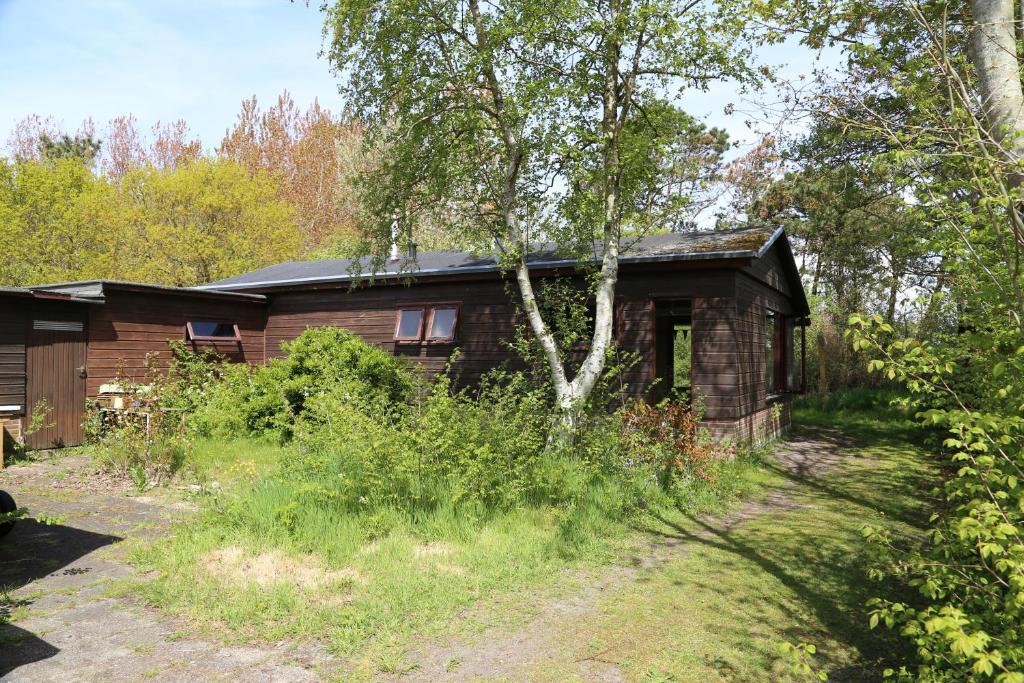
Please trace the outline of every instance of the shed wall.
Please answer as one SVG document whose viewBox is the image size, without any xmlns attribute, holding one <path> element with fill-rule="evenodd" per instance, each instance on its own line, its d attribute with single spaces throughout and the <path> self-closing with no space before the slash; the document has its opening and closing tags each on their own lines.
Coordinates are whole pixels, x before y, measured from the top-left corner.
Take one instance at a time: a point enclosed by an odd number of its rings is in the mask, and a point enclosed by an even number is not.
<svg viewBox="0 0 1024 683">
<path fill-rule="evenodd" d="M 101 385 L 121 378 L 132 381 L 145 381 L 148 365 L 165 371 L 171 358 L 168 340 L 185 341 L 185 327 L 188 320 L 215 320 L 238 323 L 243 341 L 192 344 L 194 350 L 211 350 L 226 356 L 230 361 L 260 364 L 264 362 L 264 343 L 265 303 L 240 300 L 220 300 L 182 295 L 145 292 L 107 291 L 105 304 L 92 306 L 89 323 L 87 395 L 95 398 Z"/>
<path fill-rule="evenodd" d="M 26 328 L 27 312 L 25 304 L 19 299 L 0 300 L 0 405 L 19 405 L 23 411 L 26 403 Z"/>
<path fill-rule="evenodd" d="M 738 275 L 736 301 L 739 323 L 738 328 L 743 330 L 738 346 L 742 349 L 738 363 L 744 369 L 743 380 L 739 384 L 739 393 L 744 415 L 766 408 L 771 404 L 765 379 L 766 357 L 764 350 L 766 345 L 766 313 L 770 310 L 783 315 L 790 315 L 794 313 L 789 283 L 784 277 L 777 245 L 766 254 Z"/>
<path fill-rule="evenodd" d="M 272 295 L 267 319 L 266 338 L 267 358 L 281 357 L 281 343 L 295 338 L 308 328 L 328 325 L 342 327 L 395 354 L 415 360 L 429 376 L 441 372 L 457 347 L 461 351 L 454 368 L 461 383 L 469 384 L 477 380 L 483 372 L 504 362 L 516 360 L 503 344 L 515 333 L 514 310 L 501 281 L 475 282 L 424 283 L 411 286 L 397 285 L 379 286 L 354 290 L 334 289 L 278 292 Z M 403 344 L 393 341 L 398 306 L 461 301 L 461 309 L 456 341 L 452 343 L 424 344 Z"/>
</svg>

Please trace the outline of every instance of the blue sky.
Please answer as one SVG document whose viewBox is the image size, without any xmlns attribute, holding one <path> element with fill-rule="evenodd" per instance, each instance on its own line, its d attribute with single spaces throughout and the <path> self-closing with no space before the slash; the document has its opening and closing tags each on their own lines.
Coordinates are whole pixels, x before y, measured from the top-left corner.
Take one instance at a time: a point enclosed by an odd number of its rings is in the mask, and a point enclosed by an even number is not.
<svg viewBox="0 0 1024 683">
<path fill-rule="evenodd" d="M 326 62 L 319 57 L 322 24 L 318 1 L 312 5 L 284 0 L 0 0 L 0 144 L 4 143 L 14 123 L 29 114 L 51 115 L 72 130 L 90 115 L 99 124 L 124 113 L 134 113 L 144 130 L 158 121 L 185 119 L 206 145 L 215 146 L 236 117 L 243 99 L 255 94 L 262 103 L 270 103 L 286 88 L 303 108 L 315 98 L 331 108 L 341 109 L 336 82 Z"/>
<path fill-rule="evenodd" d="M 342 108 L 336 81 L 326 61 L 320 58 L 322 17 L 316 2 L 273 0 L 0 0 L 0 145 L 4 144 L 14 123 L 29 114 L 51 115 L 73 131 L 88 116 L 101 126 L 115 116 L 134 113 L 144 131 L 157 122 L 185 119 L 209 149 L 216 146 L 238 113 L 242 99 L 255 94 L 264 105 L 273 101 L 286 88 L 303 108 L 315 99 L 334 111 Z M 726 128 L 735 140 L 748 143 L 757 138 L 744 124 L 752 108 L 730 83 L 720 83 L 708 93 L 688 93 L 684 106 L 693 114 L 705 117 L 708 123 Z M 782 73 L 792 78 L 813 68 L 815 55 L 792 43 L 772 48 L 762 55 L 771 64 L 787 64 Z M 722 110 L 731 102 L 741 111 L 728 117 Z M 835 54 L 825 60 L 835 63 Z"/>
</svg>

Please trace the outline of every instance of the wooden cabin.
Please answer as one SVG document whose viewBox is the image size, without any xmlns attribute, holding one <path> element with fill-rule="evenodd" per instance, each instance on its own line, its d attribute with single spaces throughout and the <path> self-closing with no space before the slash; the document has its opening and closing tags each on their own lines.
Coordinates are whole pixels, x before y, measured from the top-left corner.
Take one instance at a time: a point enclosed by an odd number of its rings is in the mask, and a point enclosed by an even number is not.
<svg viewBox="0 0 1024 683">
<path fill-rule="evenodd" d="M 516 359 L 505 343 L 516 331 L 518 293 L 513 279 L 490 258 L 462 252 L 412 252 L 375 268 L 350 260 L 288 262 L 190 289 L 105 281 L 82 282 L 0 290 L 0 420 L 11 438 L 21 438 L 34 406 L 44 399 L 54 412 L 44 428 L 30 434 L 27 445 L 36 448 L 78 444 L 83 439 L 81 421 L 86 398 L 96 398 L 102 386 L 121 378 L 139 381 L 169 360 L 168 340 L 182 340 L 197 349 L 213 349 L 234 361 L 260 364 L 280 354 L 280 345 L 311 326 L 336 325 L 423 366 L 427 373 L 440 372 L 456 349 L 460 352 L 453 366 L 458 383 L 471 384 L 489 369 Z M 791 397 L 803 389 L 803 330 L 810 312 L 789 243 L 782 229 L 743 230 L 659 235 L 624 241 L 616 297 L 614 338 L 620 350 L 636 352 L 640 360 L 622 378 L 625 393 L 655 402 L 680 389 L 704 406 L 704 424 L 716 437 L 759 441 L 788 427 Z M 528 258 L 534 278 L 575 277 L 579 264 L 548 249 L 539 249 Z"/>
</svg>

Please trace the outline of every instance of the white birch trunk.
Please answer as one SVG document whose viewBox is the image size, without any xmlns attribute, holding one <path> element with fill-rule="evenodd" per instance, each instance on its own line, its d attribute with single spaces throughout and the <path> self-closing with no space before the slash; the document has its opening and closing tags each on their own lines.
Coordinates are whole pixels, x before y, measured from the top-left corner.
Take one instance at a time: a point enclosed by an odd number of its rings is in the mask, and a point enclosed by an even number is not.
<svg viewBox="0 0 1024 683">
<path fill-rule="evenodd" d="M 602 128 L 604 135 L 604 181 L 602 185 L 603 200 L 601 269 L 597 288 L 594 334 L 589 351 L 573 381 L 569 381 L 557 341 L 541 315 L 530 276 L 527 255 L 529 249 L 528 236 L 520 224 L 516 210 L 518 177 L 523 158 L 514 134 L 504 117 L 504 100 L 500 84 L 488 54 L 488 44 L 478 0 L 470 0 L 469 6 L 478 43 L 477 48 L 484 57 L 484 75 L 488 82 L 504 145 L 509 156 L 501 200 L 505 239 L 517 249 L 515 272 L 523 306 L 531 330 L 540 345 L 548 365 L 555 393 L 557 417 L 548 442 L 549 448 L 572 442 L 577 430 L 582 409 L 603 373 L 612 335 L 614 293 L 618 275 L 619 247 L 619 141 L 621 133 L 618 59 L 620 47 L 611 40 L 607 46 Z M 610 12 L 613 26 L 617 10 L 616 0 L 613 0 Z"/>
<path fill-rule="evenodd" d="M 1016 34 L 1015 2 L 1011 0 L 971 0 L 971 9 L 974 25 L 972 34 L 970 55 L 976 69 L 981 102 L 992 139 L 1000 144 L 1009 161 L 1018 162 L 1024 155 L 1024 92 L 1022 88 Z"/>
</svg>

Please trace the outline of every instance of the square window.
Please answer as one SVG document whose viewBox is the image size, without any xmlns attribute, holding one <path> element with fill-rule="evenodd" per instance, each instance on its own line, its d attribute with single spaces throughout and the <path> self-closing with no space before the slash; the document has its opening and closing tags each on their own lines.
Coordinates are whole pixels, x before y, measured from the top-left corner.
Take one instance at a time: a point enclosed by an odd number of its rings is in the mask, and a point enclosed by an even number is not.
<svg viewBox="0 0 1024 683">
<path fill-rule="evenodd" d="M 411 308 L 409 309 L 400 309 L 398 313 L 398 319 L 396 324 L 395 339 L 401 341 L 419 341 L 422 336 L 422 330 L 424 313 L 424 309 L 420 308 Z"/>
<path fill-rule="evenodd" d="M 241 341 L 241 335 L 237 324 L 228 322 L 210 321 L 188 321 L 186 326 L 188 338 L 193 341 Z"/>
<path fill-rule="evenodd" d="M 458 314 L 458 308 L 454 306 L 444 307 L 434 307 L 431 316 L 427 339 L 431 341 L 446 341 L 454 338 Z"/>
</svg>

